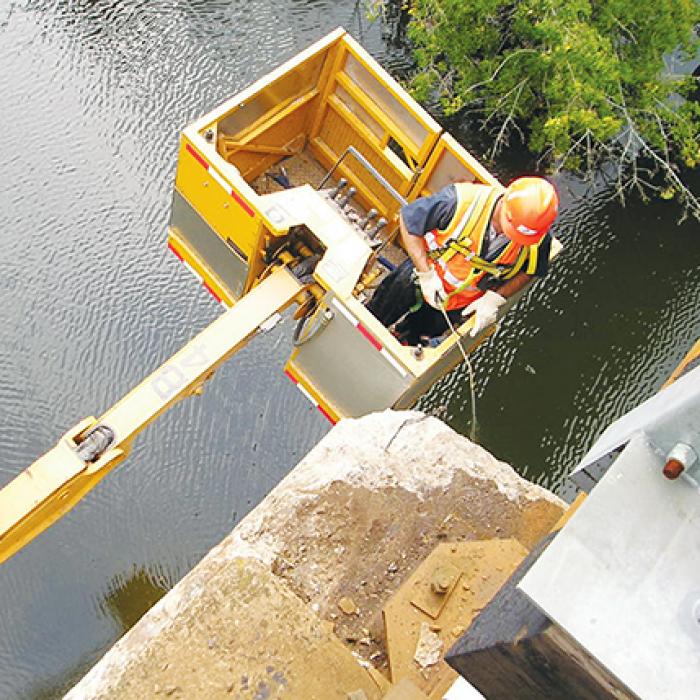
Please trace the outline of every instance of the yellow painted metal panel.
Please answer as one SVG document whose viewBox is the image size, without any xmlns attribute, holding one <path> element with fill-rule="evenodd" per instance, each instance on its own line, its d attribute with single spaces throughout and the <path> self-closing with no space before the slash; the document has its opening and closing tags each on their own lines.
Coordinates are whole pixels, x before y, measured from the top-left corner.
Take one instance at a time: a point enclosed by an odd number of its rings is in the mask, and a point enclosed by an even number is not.
<svg viewBox="0 0 700 700">
<path fill-rule="evenodd" d="M 339 41 L 337 45 L 330 50 L 326 66 L 323 73 L 319 86 L 321 91 L 319 98 L 316 114 L 311 124 L 309 131 L 309 139 L 312 140 L 317 137 L 326 114 L 328 99 L 335 89 L 337 73 L 341 68 L 347 54 L 347 50 L 343 42 Z"/>
<path fill-rule="evenodd" d="M 315 143 L 322 143 L 326 148 L 314 153 L 325 166 L 331 166 L 348 145 L 352 145 L 375 167 L 396 190 L 404 195 L 408 192 L 409 181 L 401 176 L 394 168 L 389 166 L 384 156 L 378 153 L 376 147 L 371 141 L 363 139 L 349 121 L 338 114 L 333 102 L 333 107 L 328 113 L 323 123 L 321 131 Z M 380 203 L 379 208 L 383 215 L 397 210 L 398 204 L 355 159 L 349 156 L 344 162 L 345 170 L 349 171 L 351 180 L 364 195 L 363 189 L 371 193 L 370 201 L 373 207 Z"/>
<path fill-rule="evenodd" d="M 400 87 L 363 48 L 347 35 L 339 42 L 327 82 L 322 86 L 316 115 L 309 133 L 309 141 L 316 146 L 315 154 L 329 168 L 350 144 L 355 146 L 398 191 L 405 195 L 412 188 L 417 171 L 426 160 L 442 132 L 441 126 Z M 344 171 L 360 191 L 360 201 L 375 206 L 378 199 L 381 203 L 380 210 L 394 212 L 397 207 L 379 191 L 375 182 L 370 182 L 361 167 L 350 164 Z M 389 145 L 391 140 L 403 149 L 405 159 L 396 154 Z"/>
<path fill-rule="evenodd" d="M 336 104 L 339 101 L 349 110 L 356 119 L 355 127 L 362 131 L 367 131 L 369 137 L 374 136 L 379 144 L 383 146 L 388 139 L 389 135 L 385 128 L 378 122 L 343 88 L 341 84 L 337 84 L 333 95 L 329 96 L 329 101 Z"/>
<path fill-rule="evenodd" d="M 408 153 L 415 158 L 417 157 L 419 148 L 423 144 L 423 140 L 416 142 L 380 107 L 370 96 L 363 92 L 361 88 L 345 74 L 341 73 L 337 78 L 338 82 L 367 113 L 377 122 L 384 125 L 386 129 L 401 146 Z"/>
<path fill-rule="evenodd" d="M 290 104 L 289 109 L 279 112 L 266 124 L 240 141 L 244 144 L 262 145 L 270 147 L 291 147 L 298 153 L 304 145 L 305 129 L 311 106 L 310 100 L 315 96 L 315 92 L 309 94 L 307 99 Z M 229 162 L 238 168 L 242 177 L 249 182 L 256 178 L 275 164 L 283 156 L 279 154 L 263 154 L 241 149 L 226 158 Z"/>
<path fill-rule="evenodd" d="M 320 54 L 332 52 L 346 34 L 345 29 L 338 28 L 259 79 L 251 85 L 227 100 L 221 105 L 199 119 L 187 128 L 186 133 L 191 134 L 203 133 L 207 129 L 215 125 L 222 119 L 237 109 L 241 104 L 246 102 L 261 92 L 268 86 Z"/>
<path fill-rule="evenodd" d="M 230 237 L 234 239 L 237 246 L 248 256 L 253 252 L 261 223 L 261 217 L 254 204 L 241 194 L 209 163 L 207 170 L 200 160 L 204 157 L 183 137 L 176 177 L 176 187 L 193 207 L 223 239 Z"/>
<path fill-rule="evenodd" d="M 404 194 L 408 191 L 409 182 L 412 174 L 407 165 L 400 161 L 398 157 L 385 146 L 381 146 L 381 141 L 375 138 L 371 130 L 366 127 L 346 106 L 337 96 L 333 95 L 329 100 L 330 109 L 320 135 L 334 151 L 342 153 L 349 144 L 358 148 L 373 165 L 398 191 Z"/>
<path fill-rule="evenodd" d="M 365 49 L 350 36 L 346 35 L 343 39 L 344 44 L 355 59 L 387 89 L 397 101 L 401 105 L 413 116 L 428 133 L 428 137 L 424 145 L 426 150 L 421 155 L 421 159 L 429 153 L 442 130 L 441 126 L 407 93 L 395 79 L 391 77 Z"/>
<path fill-rule="evenodd" d="M 324 62 L 324 55 L 318 55 L 262 88 L 258 94 L 240 103 L 217 124 L 218 132 L 241 139 L 251 136 L 279 113 L 302 100 L 312 99 L 318 89 L 318 82 Z"/>
</svg>

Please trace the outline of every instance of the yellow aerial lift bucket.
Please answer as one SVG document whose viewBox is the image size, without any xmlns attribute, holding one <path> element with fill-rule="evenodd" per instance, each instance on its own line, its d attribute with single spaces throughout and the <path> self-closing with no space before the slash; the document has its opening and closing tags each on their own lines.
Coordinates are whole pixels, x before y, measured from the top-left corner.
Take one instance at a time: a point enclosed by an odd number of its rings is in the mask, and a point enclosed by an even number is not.
<svg viewBox="0 0 700 700">
<path fill-rule="evenodd" d="M 228 307 L 261 281 L 275 263 L 285 264 L 303 281 L 309 297 L 298 312 L 300 320 L 286 374 L 330 421 L 391 407 L 408 408 L 440 377 L 461 362 L 460 341 L 467 353 L 487 336 L 464 338 L 472 320 L 459 329 L 461 339 L 451 334 L 435 347 L 403 347 L 364 305 L 387 268 L 406 257 L 395 243 L 399 209 L 404 203 L 460 180 L 495 184 L 497 180 L 436 123 L 347 33 L 338 29 L 193 124 L 183 132 L 168 240 L 173 252 L 192 269 L 215 298 Z"/>
<path fill-rule="evenodd" d="M 451 137 L 342 29 L 338 29 L 186 128 L 182 134 L 167 245 L 227 311 L 104 414 L 79 421 L 52 449 L 0 491 L 0 563 L 13 554 L 64 514 L 127 456 L 137 434 L 177 401 L 199 391 L 216 369 L 260 330 L 270 327 L 286 307 L 295 304 L 296 325 L 285 373 L 330 422 L 386 408 L 407 408 L 493 331 L 491 327 L 475 338 L 466 335 L 472 320 L 427 347 L 403 347 L 365 306 L 387 270 L 407 257 L 396 243 L 399 209 L 405 203 L 459 181 L 496 184 L 496 179 Z"/>
</svg>

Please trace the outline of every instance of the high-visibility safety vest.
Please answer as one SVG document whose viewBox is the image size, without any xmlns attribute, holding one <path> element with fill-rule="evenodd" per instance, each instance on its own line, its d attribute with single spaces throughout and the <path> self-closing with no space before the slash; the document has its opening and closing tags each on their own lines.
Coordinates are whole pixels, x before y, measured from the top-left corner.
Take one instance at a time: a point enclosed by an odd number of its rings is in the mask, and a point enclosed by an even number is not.
<svg viewBox="0 0 700 700">
<path fill-rule="evenodd" d="M 487 261 L 482 257 L 485 245 L 485 235 L 488 229 L 492 213 L 498 199 L 504 193 L 504 187 L 456 182 L 457 202 L 455 213 L 445 229 L 436 229 L 425 234 L 423 239 L 428 251 L 428 255 L 442 281 L 448 296 L 446 306 L 448 310 L 463 308 L 485 292 L 476 285 L 487 275 L 502 281 L 510 280 L 523 270 L 533 275 L 537 265 L 537 249 L 539 244 L 525 247 L 510 240 L 494 260 Z"/>
</svg>

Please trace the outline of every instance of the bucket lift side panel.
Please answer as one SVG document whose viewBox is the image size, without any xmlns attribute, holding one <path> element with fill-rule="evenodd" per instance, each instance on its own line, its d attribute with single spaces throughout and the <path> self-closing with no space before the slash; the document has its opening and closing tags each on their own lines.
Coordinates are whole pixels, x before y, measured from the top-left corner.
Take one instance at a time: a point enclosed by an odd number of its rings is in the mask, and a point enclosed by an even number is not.
<svg viewBox="0 0 700 700">
<path fill-rule="evenodd" d="M 168 233 L 169 245 L 175 254 L 191 268 L 196 275 L 208 281 L 210 287 L 218 292 L 220 298 L 230 303 L 240 298 L 244 292 L 249 269 L 247 260 L 236 248 L 234 243 L 220 237 L 198 213 L 179 191 L 175 190 L 173 196 L 171 217 Z"/>
<path fill-rule="evenodd" d="M 180 259 L 188 264 L 215 296 L 229 305 L 239 299 L 251 286 L 251 263 L 258 262 L 265 219 L 258 209 L 258 196 L 237 173 L 217 156 L 214 146 L 198 136 L 196 148 L 185 135 L 181 142 L 169 232 L 169 245 Z M 222 171 L 229 168 L 224 177 L 212 162 L 220 163 Z M 255 271 L 260 266 L 253 264 Z"/>
<path fill-rule="evenodd" d="M 330 293 L 324 298 L 323 307 L 333 317 L 327 326 L 315 334 L 306 342 L 295 349 L 285 369 L 302 387 L 311 388 L 337 417 L 356 417 L 387 408 L 412 385 L 414 377 L 383 345 L 380 339 L 367 328 L 338 297 Z"/>
<path fill-rule="evenodd" d="M 257 196 L 251 189 L 249 197 L 244 189 L 249 189 L 244 181 L 232 183 L 211 162 L 220 159 L 211 157 L 203 149 L 197 149 L 183 136 L 179 158 L 175 185 L 177 189 L 224 240 L 234 235 L 236 244 L 246 258 L 250 256 L 256 245 L 261 216 L 256 207 Z M 208 150 L 215 154 L 213 145 L 209 145 Z"/>
</svg>

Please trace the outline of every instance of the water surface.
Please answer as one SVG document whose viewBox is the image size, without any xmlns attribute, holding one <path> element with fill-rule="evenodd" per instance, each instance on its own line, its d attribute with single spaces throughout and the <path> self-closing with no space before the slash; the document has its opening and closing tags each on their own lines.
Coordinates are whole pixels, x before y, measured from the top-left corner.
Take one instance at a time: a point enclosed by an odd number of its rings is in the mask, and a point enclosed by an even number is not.
<svg viewBox="0 0 700 700">
<path fill-rule="evenodd" d="M 391 70 L 404 65 L 403 53 L 383 41 L 378 25 L 368 26 L 353 3 L 278 1 L 229 2 L 196 0 L 0 2 L 0 126 L 4 153 L 0 196 L 0 485 L 9 481 L 83 417 L 101 413 L 222 311 L 164 247 L 180 128 L 335 26 L 344 25 Z M 65 518 L 0 569 L 0 698 L 53 698 L 73 682 L 149 607 L 234 526 L 327 430 L 327 423 L 284 378 L 281 369 L 289 351 L 288 324 L 251 344 L 220 371 L 201 397 L 182 403 L 142 435 L 130 458 Z M 676 226 L 678 213 L 669 202 L 620 208 L 595 197 L 573 204 L 562 181 L 566 210 L 557 229 L 567 248 L 549 279 L 534 289 L 506 321 L 496 339 L 476 353 L 479 439 L 528 477 L 569 496 L 564 477 L 593 438 L 613 418 L 655 392 L 700 330 L 698 315 L 700 246 L 695 225 Z M 436 386 L 420 405 L 467 435 L 470 414 L 465 372 L 459 369 Z"/>
</svg>

